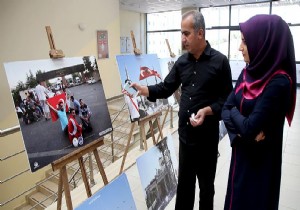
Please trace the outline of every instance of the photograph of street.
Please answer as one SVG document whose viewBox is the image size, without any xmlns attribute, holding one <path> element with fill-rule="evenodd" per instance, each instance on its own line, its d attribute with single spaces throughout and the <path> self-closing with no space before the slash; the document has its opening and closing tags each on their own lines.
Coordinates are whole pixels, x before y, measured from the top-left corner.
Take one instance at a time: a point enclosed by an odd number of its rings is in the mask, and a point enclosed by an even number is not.
<svg viewBox="0 0 300 210">
<path fill-rule="evenodd" d="M 95 57 L 90 56 L 70 58 L 23 61 L 4 63 L 8 83 L 11 89 L 12 96 L 20 126 L 31 170 L 33 172 L 66 155 L 80 147 L 88 144 L 113 131 L 102 83 Z"/>
</svg>

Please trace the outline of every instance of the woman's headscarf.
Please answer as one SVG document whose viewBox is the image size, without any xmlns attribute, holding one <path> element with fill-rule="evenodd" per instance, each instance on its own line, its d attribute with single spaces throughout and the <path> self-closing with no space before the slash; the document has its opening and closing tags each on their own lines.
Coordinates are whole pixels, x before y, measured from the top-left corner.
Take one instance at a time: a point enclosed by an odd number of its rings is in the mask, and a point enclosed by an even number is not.
<svg viewBox="0 0 300 210">
<path fill-rule="evenodd" d="M 296 68 L 293 38 L 288 25 L 282 18 L 276 15 L 256 15 L 245 22 L 240 24 L 240 29 L 244 37 L 247 47 L 250 60 L 249 65 L 246 66 L 243 77 L 243 81 L 236 90 L 237 91 L 241 88 L 243 88 L 243 97 L 249 99 L 253 99 L 260 95 L 269 81 L 277 74 L 284 74 L 289 77 L 291 84 L 291 92 L 292 100 L 290 104 L 286 116 L 290 126 L 294 114 L 296 98 Z"/>
</svg>

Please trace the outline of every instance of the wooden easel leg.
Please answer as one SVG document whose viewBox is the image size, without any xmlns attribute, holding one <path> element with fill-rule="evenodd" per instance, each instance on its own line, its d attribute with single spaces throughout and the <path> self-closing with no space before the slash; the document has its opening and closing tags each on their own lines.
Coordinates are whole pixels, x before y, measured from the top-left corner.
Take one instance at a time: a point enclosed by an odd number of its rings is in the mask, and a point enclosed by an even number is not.
<svg viewBox="0 0 300 210">
<path fill-rule="evenodd" d="M 59 176 L 58 191 L 58 193 L 57 197 L 58 195 L 57 202 L 57 210 L 61 210 L 62 200 L 62 190 L 63 186 L 62 181 L 62 172 L 60 169 Z"/>
<path fill-rule="evenodd" d="M 159 137 L 161 137 L 161 141 L 163 139 L 163 135 L 162 128 L 160 124 L 160 117 L 157 117 L 157 124 L 159 131 L 158 141 L 159 141 Z"/>
<path fill-rule="evenodd" d="M 164 127 L 165 122 L 170 109 L 170 106 L 168 106 L 168 110 L 167 108 L 163 121 L 161 126 Z"/>
<path fill-rule="evenodd" d="M 144 150 L 147 151 L 148 150 L 147 145 L 146 139 L 145 124 L 144 123 L 140 123 L 140 126 L 141 138 L 144 144 Z"/>
<path fill-rule="evenodd" d="M 89 165 L 90 177 L 90 185 L 93 186 L 95 185 L 94 175 L 93 168 L 92 154 L 90 151 L 88 154 Z"/>
<path fill-rule="evenodd" d="M 125 149 L 124 154 L 121 165 L 119 173 L 119 176 L 123 171 L 124 165 L 127 154 L 129 149 L 130 143 L 132 136 L 135 125 L 135 123 L 132 123 L 131 126 L 130 132 L 128 137 L 127 144 Z"/>
<path fill-rule="evenodd" d="M 90 187 L 88 182 L 87 175 L 84 164 L 82 155 L 80 158 L 78 158 L 79 163 L 82 175 L 82 178 L 85 186 L 86 192 L 88 197 L 92 197 L 90 196 L 92 195 Z"/>
<path fill-rule="evenodd" d="M 111 132 L 111 142 L 112 156 L 112 162 L 116 161 L 115 160 L 114 151 L 114 143 L 113 132 Z"/>
<path fill-rule="evenodd" d="M 105 171 L 99 156 L 97 149 L 93 150 L 94 155 L 97 163 L 97 165 L 99 169 L 99 171 L 102 177 L 104 184 L 107 185 L 108 183 L 107 177 L 106 176 Z"/>
<path fill-rule="evenodd" d="M 151 120 L 150 119 L 149 123 L 151 134 L 153 142 L 153 145 L 156 145 L 156 139 L 155 138 L 153 124 Z"/>
<path fill-rule="evenodd" d="M 170 110 L 171 108 L 170 115 L 170 128 L 173 128 L 173 106 L 171 106 Z"/>
<path fill-rule="evenodd" d="M 63 186 L 64 188 L 65 196 L 67 207 L 68 210 L 73 210 L 70 191 L 68 180 L 66 166 L 62 166 L 60 174 L 61 172 Z"/>
</svg>

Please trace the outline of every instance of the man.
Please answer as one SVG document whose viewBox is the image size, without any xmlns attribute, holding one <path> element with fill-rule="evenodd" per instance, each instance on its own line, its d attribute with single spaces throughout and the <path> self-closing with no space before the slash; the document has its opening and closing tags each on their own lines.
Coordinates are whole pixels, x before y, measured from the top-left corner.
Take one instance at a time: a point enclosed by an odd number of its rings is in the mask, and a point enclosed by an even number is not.
<svg viewBox="0 0 300 210">
<path fill-rule="evenodd" d="M 82 125 L 77 123 L 76 117 L 76 113 L 74 109 L 70 108 L 70 114 L 71 112 L 68 122 L 68 133 L 70 142 L 76 147 L 76 144 L 73 142 L 74 138 L 78 139 L 78 144 L 81 145 L 83 144 L 82 129 Z"/>
<path fill-rule="evenodd" d="M 58 102 L 57 109 L 56 109 L 52 106 L 51 105 L 51 104 L 47 102 L 48 106 L 56 113 L 60 121 L 62 130 L 67 136 L 68 134 L 68 120 L 66 112 L 66 104 L 63 99 L 60 99 Z"/>
<path fill-rule="evenodd" d="M 78 113 L 79 115 L 80 103 L 74 98 L 73 94 L 71 97 L 70 95 L 70 101 L 71 99 L 70 106 L 70 107 L 74 109 L 77 115 Z"/>
<path fill-rule="evenodd" d="M 92 114 L 89 108 L 84 102 L 82 99 L 79 99 L 80 107 L 79 112 L 79 116 L 81 120 L 84 130 L 85 131 L 87 132 L 92 131 L 92 127 L 90 122 L 91 114 Z"/>
<path fill-rule="evenodd" d="M 190 11 L 182 15 L 181 29 L 182 35 L 182 43 L 187 52 L 180 57 L 176 62 L 170 72 L 162 83 L 152 86 L 142 86 L 135 83 L 131 85 L 138 89 L 140 95 L 147 96 L 150 101 L 154 101 L 158 98 L 167 98 L 181 86 L 181 91 L 179 118 L 179 172 L 177 192 L 175 210 L 192 210 L 194 205 L 196 176 L 198 180 L 200 190 L 199 209 L 204 210 L 213 210 L 214 183 L 218 152 L 219 132 L 219 123 L 221 110 L 224 103 L 232 88 L 232 83 L 231 72 L 228 60 L 224 55 L 213 49 L 205 39 L 205 24 L 203 15 L 197 11 Z M 194 114 L 194 117 L 190 117 Z"/>
<path fill-rule="evenodd" d="M 36 81 L 38 82 L 38 84 L 35 88 L 36 95 L 42 109 L 41 111 L 44 113 L 46 101 L 46 98 L 48 90 L 43 86 L 42 86 L 40 81 Z"/>
</svg>

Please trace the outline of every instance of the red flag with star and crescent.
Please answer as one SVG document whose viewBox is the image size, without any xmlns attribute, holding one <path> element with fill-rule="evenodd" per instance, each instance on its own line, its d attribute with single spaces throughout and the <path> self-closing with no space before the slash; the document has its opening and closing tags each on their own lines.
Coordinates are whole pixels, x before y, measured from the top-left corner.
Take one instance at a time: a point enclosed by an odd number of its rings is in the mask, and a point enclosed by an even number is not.
<svg viewBox="0 0 300 210">
<path fill-rule="evenodd" d="M 58 108 L 57 106 L 60 101 L 63 101 L 61 102 L 66 103 L 66 95 L 67 94 L 63 93 L 61 94 L 60 94 L 50 98 L 47 100 L 50 105 L 54 108 L 56 109 Z M 54 121 L 58 120 L 58 116 L 57 116 L 56 112 L 54 112 L 50 107 L 50 114 L 53 122 L 56 122 Z M 66 104 L 66 110 L 64 111 L 68 112 L 68 108 L 69 108 Z"/>
<path fill-rule="evenodd" d="M 143 67 L 140 67 L 140 75 L 139 80 L 142 80 L 150 76 L 155 76 L 161 79 L 161 78 L 157 71 L 151 69 L 145 66 L 141 66 Z"/>
</svg>

